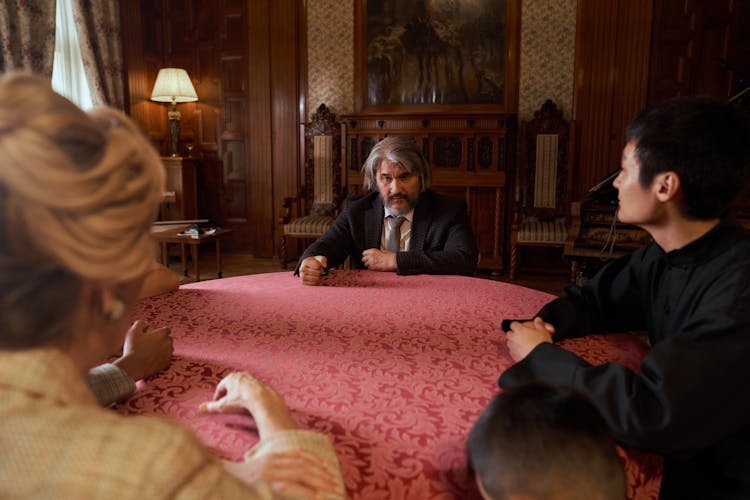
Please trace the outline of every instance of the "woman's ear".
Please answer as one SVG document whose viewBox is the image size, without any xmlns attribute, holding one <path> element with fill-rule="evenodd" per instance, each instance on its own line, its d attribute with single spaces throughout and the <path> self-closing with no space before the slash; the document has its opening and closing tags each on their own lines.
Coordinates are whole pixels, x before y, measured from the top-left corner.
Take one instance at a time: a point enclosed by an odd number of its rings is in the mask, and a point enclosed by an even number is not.
<svg viewBox="0 0 750 500">
<path fill-rule="evenodd" d="M 112 289 L 108 287 L 103 287 L 101 290 L 102 311 L 108 322 L 113 323 L 117 323 L 124 315 L 126 307 L 122 299 L 115 295 Z"/>
<path fill-rule="evenodd" d="M 118 313 L 112 311 L 117 309 L 115 296 L 111 288 L 99 282 L 86 280 L 82 284 L 80 291 L 80 302 L 78 308 L 76 323 L 73 334 L 76 339 L 72 345 L 83 346 L 85 353 L 78 353 L 85 358 L 86 365 L 94 363 L 96 359 L 103 358 L 112 352 L 111 346 L 104 339 L 110 336 L 109 330 L 112 323 L 110 318 Z M 124 310 L 119 314 L 122 318 Z"/>
<path fill-rule="evenodd" d="M 108 322 L 113 323 L 117 322 L 123 315 L 125 311 L 125 305 L 123 301 L 119 299 L 114 290 L 111 286 L 98 282 L 86 281 L 83 286 L 81 292 L 82 302 L 87 306 L 86 309 L 94 321 L 94 317 L 99 320 L 104 319 Z"/>
</svg>

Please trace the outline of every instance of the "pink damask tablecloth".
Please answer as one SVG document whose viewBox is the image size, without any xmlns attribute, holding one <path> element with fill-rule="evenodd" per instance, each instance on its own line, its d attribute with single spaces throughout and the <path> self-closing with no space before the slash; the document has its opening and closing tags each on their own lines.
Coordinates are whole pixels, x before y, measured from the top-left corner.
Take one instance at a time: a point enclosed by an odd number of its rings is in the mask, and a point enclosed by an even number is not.
<svg viewBox="0 0 750 500">
<path fill-rule="evenodd" d="M 213 280 L 183 286 L 177 291 L 140 302 L 136 315 L 151 323 L 171 326 L 176 356 L 168 370 L 140 385 L 138 393 L 117 409 L 123 413 L 161 415 L 183 422 L 218 456 L 238 460 L 257 440 L 252 418 L 244 415 L 205 415 L 198 412 L 199 403 L 210 399 L 219 380 L 233 370 L 247 370 L 274 386 L 285 398 L 300 426 L 324 433 L 333 440 L 350 498 L 376 499 L 479 498 L 466 472 L 465 438 L 475 419 L 498 389 L 497 378 L 511 363 L 500 329 L 501 319 L 530 316 L 553 296 L 503 282 L 455 276 L 398 276 L 393 273 L 334 270 L 322 287 L 303 286 L 290 272 L 274 273 Z M 633 335 L 607 335 L 566 341 L 565 346 L 594 364 L 614 359 L 636 369 L 647 347 Z M 630 498 L 657 498 L 662 464 L 657 456 L 629 449 L 620 451 L 626 459 Z"/>
</svg>

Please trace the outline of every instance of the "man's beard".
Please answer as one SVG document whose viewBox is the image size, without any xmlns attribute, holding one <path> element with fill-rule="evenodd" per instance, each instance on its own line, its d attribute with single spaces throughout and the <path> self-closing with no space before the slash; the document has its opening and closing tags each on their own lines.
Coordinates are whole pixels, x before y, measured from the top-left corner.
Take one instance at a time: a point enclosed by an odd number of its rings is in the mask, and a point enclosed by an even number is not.
<svg viewBox="0 0 750 500">
<path fill-rule="evenodd" d="M 411 200 L 407 195 L 393 195 L 388 197 L 386 206 L 388 207 L 392 214 L 397 216 L 404 215 L 411 211 L 416 205 L 417 200 Z M 395 208 L 390 205 L 393 200 L 402 200 L 406 202 L 406 208 L 401 208 L 399 207 Z"/>
</svg>

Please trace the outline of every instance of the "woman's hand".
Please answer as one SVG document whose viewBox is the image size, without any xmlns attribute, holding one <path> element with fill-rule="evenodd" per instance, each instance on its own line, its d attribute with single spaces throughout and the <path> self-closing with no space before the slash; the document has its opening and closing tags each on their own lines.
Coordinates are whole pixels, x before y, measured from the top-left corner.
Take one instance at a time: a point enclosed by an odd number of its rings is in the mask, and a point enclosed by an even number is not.
<svg viewBox="0 0 750 500">
<path fill-rule="evenodd" d="M 250 413 L 255 419 L 260 438 L 262 439 L 274 432 L 281 430 L 296 429 L 297 425 L 293 419 L 281 395 L 276 392 L 273 388 L 246 372 L 233 372 L 220 381 L 215 391 L 213 401 L 205 402 L 200 405 L 200 411 L 210 413 Z"/>
<path fill-rule="evenodd" d="M 261 478 L 270 484 L 276 493 L 299 496 L 310 498 L 318 498 L 321 491 L 345 498 L 345 491 L 341 491 L 344 486 L 325 465 L 321 458 L 305 450 L 294 450 L 285 452 L 273 453 L 258 457 L 254 457 L 247 461 L 238 463 L 225 461 L 225 468 L 245 482 L 251 483 Z"/>
</svg>

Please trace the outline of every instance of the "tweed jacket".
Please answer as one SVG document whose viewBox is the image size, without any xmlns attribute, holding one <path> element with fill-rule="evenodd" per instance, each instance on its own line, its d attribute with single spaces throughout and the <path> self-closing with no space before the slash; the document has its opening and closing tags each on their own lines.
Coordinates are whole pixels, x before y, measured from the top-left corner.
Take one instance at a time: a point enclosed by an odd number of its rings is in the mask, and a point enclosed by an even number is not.
<svg viewBox="0 0 750 500">
<path fill-rule="evenodd" d="M 126 417 L 99 407 L 84 378 L 65 354 L 53 349 L 35 349 L 20 351 L 0 351 L 0 446 L 4 452 L 0 464 L 0 498 L 112 498 L 136 500 L 170 498 L 264 499 L 275 498 L 273 490 L 262 479 L 249 486 L 227 472 L 219 459 L 211 455 L 192 433 L 175 422 L 153 417 Z M 340 471 L 334 451 L 327 437 L 312 432 L 293 430 L 273 434 L 248 452 L 246 461 L 270 452 L 304 448 L 320 456 L 331 471 Z"/>
</svg>

